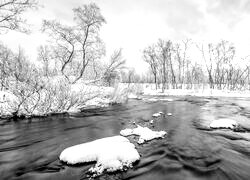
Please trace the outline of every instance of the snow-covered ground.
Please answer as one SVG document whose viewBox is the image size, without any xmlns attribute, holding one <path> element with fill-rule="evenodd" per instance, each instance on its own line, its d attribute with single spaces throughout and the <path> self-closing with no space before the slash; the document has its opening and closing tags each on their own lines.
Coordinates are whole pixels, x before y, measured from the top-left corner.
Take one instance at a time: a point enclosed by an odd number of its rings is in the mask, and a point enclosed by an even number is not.
<svg viewBox="0 0 250 180">
<path fill-rule="evenodd" d="M 118 170 L 122 170 L 125 168 L 132 167 L 132 163 L 139 160 L 140 156 L 135 147 L 128 139 L 122 136 L 114 136 L 100 139 L 90 142 L 82 144 L 77 145 L 67 148 L 61 152 L 59 159 L 69 164 L 75 164 L 95 161 L 96 165 L 88 170 L 95 175 L 101 175 L 104 171 L 113 172 Z"/>
<path fill-rule="evenodd" d="M 146 95 L 162 96 L 163 95 L 182 96 L 187 95 L 205 97 L 213 96 L 216 97 L 250 97 L 250 91 L 248 90 L 244 90 L 240 91 L 240 90 L 231 91 L 227 89 L 220 90 L 218 89 L 210 89 L 210 88 L 206 86 L 202 87 L 196 87 L 189 89 L 165 89 L 163 93 L 161 88 L 155 89 L 155 85 L 153 84 L 149 84 L 145 83 L 144 85 L 143 83 L 143 94 Z"/>
<path fill-rule="evenodd" d="M 137 125 L 137 128 L 131 129 L 128 128 L 120 131 L 120 133 L 122 136 L 126 136 L 135 135 L 139 136 L 138 144 L 142 144 L 146 142 L 147 141 L 148 141 L 159 138 L 165 138 L 163 137 L 167 134 L 166 133 L 165 131 L 154 131 L 148 128 L 149 127 L 144 127 Z"/>
</svg>

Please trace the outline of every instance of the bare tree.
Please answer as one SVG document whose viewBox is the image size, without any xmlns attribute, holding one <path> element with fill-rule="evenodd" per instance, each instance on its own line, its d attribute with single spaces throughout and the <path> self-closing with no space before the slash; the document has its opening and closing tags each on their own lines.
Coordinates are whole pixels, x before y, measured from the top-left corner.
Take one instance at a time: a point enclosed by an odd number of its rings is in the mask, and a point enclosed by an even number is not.
<svg viewBox="0 0 250 180">
<path fill-rule="evenodd" d="M 60 70 L 63 75 L 69 80 L 68 74 L 65 71 L 66 68 L 68 64 L 70 64 L 73 60 L 75 53 L 75 43 L 76 41 L 74 32 L 73 27 L 67 26 L 60 23 L 54 20 L 52 21 L 48 21 L 44 20 L 43 23 L 43 29 L 42 27 L 43 32 L 47 32 L 50 37 L 55 41 L 55 45 L 53 47 L 52 45 L 53 53 L 53 58 L 60 61 L 61 62 L 61 66 Z"/>
<path fill-rule="evenodd" d="M 50 73 L 49 70 L 49 64 L 50 54 L 49 47 L 47 46 L 39 46 L 38 49 L 38 61 L 42 62 L 43 68 L 43 75 L 46 77 L 48 77 Z"/>
<path fill-rule="evenodd" d="M 0 33 L 6 32 L 9 30 L 14 30 L 27 33 L 29 32 L 28 28 L 24 26 L 27 26 L 26 20 L 21 17 L 23 13 L 30 9 L 35 8 L 36 8 L 38 4 L 36 0 L 0 0 Z"/>
<path fill-rule="evenodd" d="M 44 21 L 43 26 L 43 31 L 48 33 L 54 40 L 54 58 L 60 60 L 61 64 L 61 72 L 70 82 L 75 83 L 83 77 L 86 68 L 89 64 L 90 61 L 94 61 L 102 57 L 105 53 L 105 47 L 101 40 L 99 36 L 99 32 L 100 28 L 105 21 L 104 17 L 101 14 L 99 7 L 98 8 L 96 4 L 92 3 L 87 5 L 73 9 L 74 14 L 74 18 L 76 25 L 74 26 L 63 25 L 56 21 Z M 72 80 L 70 80 L 70 76 L 76 77 Z"/>
<path fill-rule="evenodd" d="M 14 58 L 14 54 L 10 49 L 5 46 L 1 44 L 0 45 L 0 74 L 1 86 L 1 90 L 8 89 L 9 81 L 10 81 L 9 77 L 10 77 L 13 71 L 12 70 L 12 62 Z"/>
<path fill-rule="evenodd" d="M 160 60 L 158 60 L 161 65 L 162 79 L 162 89 L 163 93 L 166 87 L 166 82 L 167 84 L 167 88 L 169 88 L 169 83 L 171 82 L 173 88 L 177 87 L 176 86 L 176 76 L 174 70 L 172 58 L 172 50 L 173 52 L 172 42 L 168 40 L 169 41 L 165 41 L 161 39 L 158 42 L 157 46 L 159 50 L 158 59 Z"/>
<path fill-rule="evenodd" d="M 183 65 L 182 65 L 183 63 L 181 55 L 181 51 L 180 44 L 176 44 L 173 48 L 174 54 L 175 54 L 175 58 L 177 62 L 178 66 L 178 83 L 180 84 L 180 88 L 182 88 L 183 82 L 182 69 Z"/>
<path fill-rule="evenodd" d="M 88 65 L 90 60 L 94 60 L 100 58 L 103 54 L 104 56 L 105 50 L 104 45 L 99 37 L 99 31 L 101 26 L 106 22 L 100 11 L 100 8 L 94 3 L 90 3 L 90 4 L 80 7 L 73 9 L 74 15 L 74 19 L 76 22 L 77 26 L 75 27 L 76 29 L 76 39 L 79 44 L 80 44 L 81 62 L 79 69 L 79 73 L 76 78 L 74 82 L 78 80 L 82 77 L 87 65 Z"/>
<path fill-rule="evenodd" d="M 144 61 L 148 63 L 150 66 L 151 71 L 154 77 L 154 82 L 157 90 L 157 83 L 158 67 L 157 56 L 156 52 L 155 47 L 153 44 L 152 46 L 150 46 L 144 49 L 143 53 L 143 57 Z"/>
<path fill-rule="evenodd" d="M 126 61 L 122 56 L 122 49 L 119 49 L 114 51 L 110 58 L 110 62 L 109 63 L 105 69 L 105 71 L 103 77 L 104 81 L 108 83 L 109 86 L 111 86 L 111 85 L 116 78 L 118 78 L 119 74 L 119 70 L 125 69 L 124 68 L 124 64 L 125 66 Z"/>
<path fill-rule="evenodd" d="M 208 58 L 205 51 L 204 45 L 203 44 L 200 46 L 197 45 L 197 47 L 200 51 L 202 55 L 203 60 L 205 64 L 208 75 L 208 79 L 210 87 L 210 88 L 214 88 L 214 80 L 213 76 L 212 72 L 213 74 L 213 69 L 212 54 L 212 44 L 208 44 Z"/>
<path fill-rule="evenodd" d="M 228 68 L 232 65 L 232 62 L 234 58 L 235 54 L 235 48 L 232 44 L 227 41 L 222 40 L 221 42 L 220 42 L 214 47 L 213 52 L 213 57 L 215 62 L 215 66 L 214 77 L 215 83 L 220 90 L 222 88 L 222 84 L 226 84 L 226 80 L 230 80 L 226 77 Z"/>
<path fill-rule="evenodd" d="M 133 68 L 131 69 L 129 69 L 128 74 L 126 75 L 128 75 L 127 79 L 127 83 L 129 83 L 129 84 L 133 82 L 134 84 L 135 82 L 135 69 Z"/>
</svg>

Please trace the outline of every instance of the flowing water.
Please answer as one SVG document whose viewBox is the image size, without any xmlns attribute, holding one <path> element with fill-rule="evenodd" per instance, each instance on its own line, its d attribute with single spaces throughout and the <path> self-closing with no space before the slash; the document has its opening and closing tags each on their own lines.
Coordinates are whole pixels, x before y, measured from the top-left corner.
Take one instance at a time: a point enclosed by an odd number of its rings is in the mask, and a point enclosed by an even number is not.
<svg viewBox="0 0 250 180">
<path fill-rule="evenodd" d="M 88 179 L 86 174 L 93 163 L 83 164 L 75 166 L 68 166 L 57 159 L 63 149 L 70 146 L 109 136 L 118 135 L 121 129 L 134 126 L 134 122 L 143 126 L 147 126 L 155 130 L 164 130 L 168 132 L 165 138 L 152 141 L 142 145 L 136 145 L 136 137 L 128 137 L 136 146 L 136 147 L 141 156 L 140 161 L 135 163 L 133 168 L 127 171 L 108 174 L 105 174 L 95 179 L 136 179 L 141 180 L 182 179 L 230 179 L 234 180 L 241 179 L 250 179 L 250 118 L 250 111 L 246 108 L 249 102 L 249 99 L 232 99 L 226 98 L 222 99 L 204 98 L 178 97 L 172 97 L 175 101 L 162 101 L 162 96 L 160 101 L 151 101 L 149 97 L 144 97 L 149 100 L 129 100 L 128 103 L 121 105 L 116 105 L 106 108 L 85 110 L 83 113 L 56 115 L 44 118 L 34 118 L 15 121 L 0 120 L 0 179 Z M 205 125 L 210 118 L 218 117 L 235 117 L 240 119 L 240 123 L 244 125 L 243 131 L 235 132 L 231 130 L 211 130 Z M 159 118 L 155 118 L 153 124 L 149 123 L 152 118 L 152 114 L 161 111 L 167 114 L 172 112 L 172 116 L 163 116 Z"/>
</svg>

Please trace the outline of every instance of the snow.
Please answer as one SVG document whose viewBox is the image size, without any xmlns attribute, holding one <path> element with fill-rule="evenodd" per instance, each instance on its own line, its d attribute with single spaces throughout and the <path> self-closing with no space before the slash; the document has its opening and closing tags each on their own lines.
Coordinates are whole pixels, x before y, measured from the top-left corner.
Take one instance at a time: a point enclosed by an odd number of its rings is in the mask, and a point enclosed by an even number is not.
<svg viewBox="0 0 250 180">
<path fill-rule="evenodd" d="M 165 101 L 172 102 L 173 100 L 174 99 L 164 98 L 160 98 L 159 101 Z"/>
<path fill-rule="evenodd" d="M 122 170 L 128 167 L 132 167 L 132 163 L 139 160 L 140 156 L 134 145 L 126 138 L 122 136 L 111 136 L 113 137 L 108 137 L 100 139 L 90 142 L 77 145 L 67 148 L 61 152 L 59 159 L 69 164 L 76 164 L 80 163 L 96 161 L 96 165 L 88 170 L 94 174 L 94 176 L 102 174 L 105 170 L 109 172 L 113 172 L 118 170 Z"/>
<path fill-rule="evenodd" d="M 148 141 L 158 138 L 165 138 L 163 137 L 167 134 L 166 133 L 165 131 L 153 131 L 147 127 L 144 127 L 137 125 L 137 128 L 131 129 L 127 129 L 129 128 L 120 131 L 120 133 L 122 136 L 137 135 L 139 136 L 138 144 L 142 144 L 146 142 L 147 141 Z"/>
<path fill-rule="evenodd" d="M 58 77 L 47 80 L 46 88 L 41 90 L 39 93 L 35 93 L 28 97 L 22 103 L 24 97 L 19 96 L 15 96 L 11 90 L 0 91 L 0 117 L 10 117 L 17 113 L 17 115 L 32 116 L 32 115 L 41 116 L 47 115 L 53 113 L 62 113 L 66 112 L 73 113 L 81 111 L 83 108 L 95 106 L 96 107 L 105 107 L 110 105 L 110 103 L 113 103 L 112 96 L 114 92 L 114 87 L 107 87 L 92 85 L 88 85 L 79 82 L 75 84 L 67 84 L 62 77 Z"/>
<path fill-rule="evenodd" d="M 168 116 L 172 116 L 172 113 L 167 113 Z"/>
<path fill-rule="evenodd" d="M 159 113 L 155 113 L 151 116 L 156 117 L 158 117 L 162 115 L 163 114 L 165 113 L 161 112 L 157 112 Z"/>
<path fill-rule="evenodd" d="M 156 98 L 143 98 L 144 101 L 155 102 L 160 101 Z"/>
<path fill-rule="evenodd" d="M 105 107 L 109 106 L 109 105 L 111 102 L 111 100 L 106 98 L 94 97 L 96 98 L 91 99 L 86 102 L 85 103 L 85 107 L 92 106 L 101 107 Z"/>
<path fill-rule="evenodd" d="M 128 98 L 131 99 L 138 99 L 138 96 L 134 94 L 130 93 L 129 95 L 128 93 Z"/>
<path fill-rule="evenodd" d="M 128 136 L 133 134 L 134 133 L 134 129 L 130 129 L 126 128 L 126 129 L 120 131 L 120 134 L 123 136 Z"/>
<path fill-rule="evenodd" d="M 213 97 L 250 97 L 250 91 L 248 90 L 234 90 L 234 91 L 227 89 L 221 89 L 223 90 L 217 89 L 210 89 L 208 85 L 199 84 L 193 85 L 193 87 L 189 89 L 186 88 L 188 87 L 183 87 L 183 89 L 165 89 L 163 93 L 161 88 L 157 89 L 155 89 L 155 84 L 151 84 L 145 83 L 143 85 L 143 93 L 144 95 L 163 96 L 184 96 L 189 95 L 193 96 L 206 97 L 212 96 Z M 165 99 L 160 99 L 163 100 Z"/>
<path fill-rule="evenodd" d="M 143 98 L 144 101 L 154 102 L 163 101 L 171 102 L 175 100 L 168 98 Z M 157 94 L 157 93 L 154 95 L 159 95 L 161 94 Z M 146 95 L 149 95 L 147 94 L 143 93 Z M 139 99 L 138 97 L 137 99 Z"/>
<path fill-rule="evenodd" d="M 154 120 L 150 120 L 150 124 L 153 124 Z"/>
<path fill-rule="evenodd" d="M 162 115 L 159 113 L 155 113 L 151 116 L 156 117 L 158 117 Z"/>
<path fill-rule="evenodd" d="M 229 119 L 224 118 L 224 119 L 213 120 L 210 124 L 210 128 L 224 128 L 233 129 L 238 126 L 238 124 L 235 120 Z"/>
<path fill-rule="evenodd" d="M 6 91 L 0 91 L 0 116 L 8 116 L 15 112 L 17 108 L 18 100 L 16 96 L 10 92 Z"/>
</svg>

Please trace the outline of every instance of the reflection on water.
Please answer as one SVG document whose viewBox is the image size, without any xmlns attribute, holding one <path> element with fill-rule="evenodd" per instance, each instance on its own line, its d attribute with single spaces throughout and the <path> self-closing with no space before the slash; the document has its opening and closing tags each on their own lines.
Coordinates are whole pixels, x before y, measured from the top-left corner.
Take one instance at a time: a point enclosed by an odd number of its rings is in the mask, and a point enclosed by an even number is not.
<svg viewBox="0 0 250 180">
<path fill-rule="evenodd" d="M 14 122 L 0 123 L 0 173 L 1 179 L 87 179 L 86 174 L 92 164 L 86 164 L 75 166 L 67 166 L 58 160 L 58 156 L 63 149 L 69 146 L 86 142 L 100 138 L 119 134 L 120 130 L 124 128 L 133 126 L 133 122 L 146 126 L 156 130 L 166 130 L 168 134 L 165 139 L 155 140 L 143 145 L 136 146 L 141 156 L 141 160 L 134 165 L 134 168 L 130 169 L 126 172 L 121 172 L 113 174 L 106 174 L 96 179 L 100 179 L 182 179 L 250 179 L 250 144 L 248 138 L 249 132 L 242 133 L 234 132 L 227 130 L 208 131 L 198 127 L 197 120 L 201 119 L 201 115 L 206 105 L 215 100 L 211 99 L 192 98 L 177 98 L 172 102 L 163 101 L 153 102 L 130 100 L 127 104 L 121 105 L 117 105 L 103 109 L 94 110 L 90 110 L 80 113 L 68 115 L 58 115 L 40 119 L 36 118 Z M 167 113 L 172 113 L 172 116 L 167 116 L 156 119 L 151 126 L 149 122 L 152 118 L 152 114 L 160 111 Z M 220 108 L 223 108 L 223 102 L 226 108 L 231 99 L 227 99 L 227 101 L 220 101 Z M 137 142 L 131 136 L 130 141 Z M 234 107 L 233 114 L 237 113 Z M 241 111 L 241 108 L 235 108 Z M 224 111 L 220 109 L 220 113 Z"/>
</svg>

